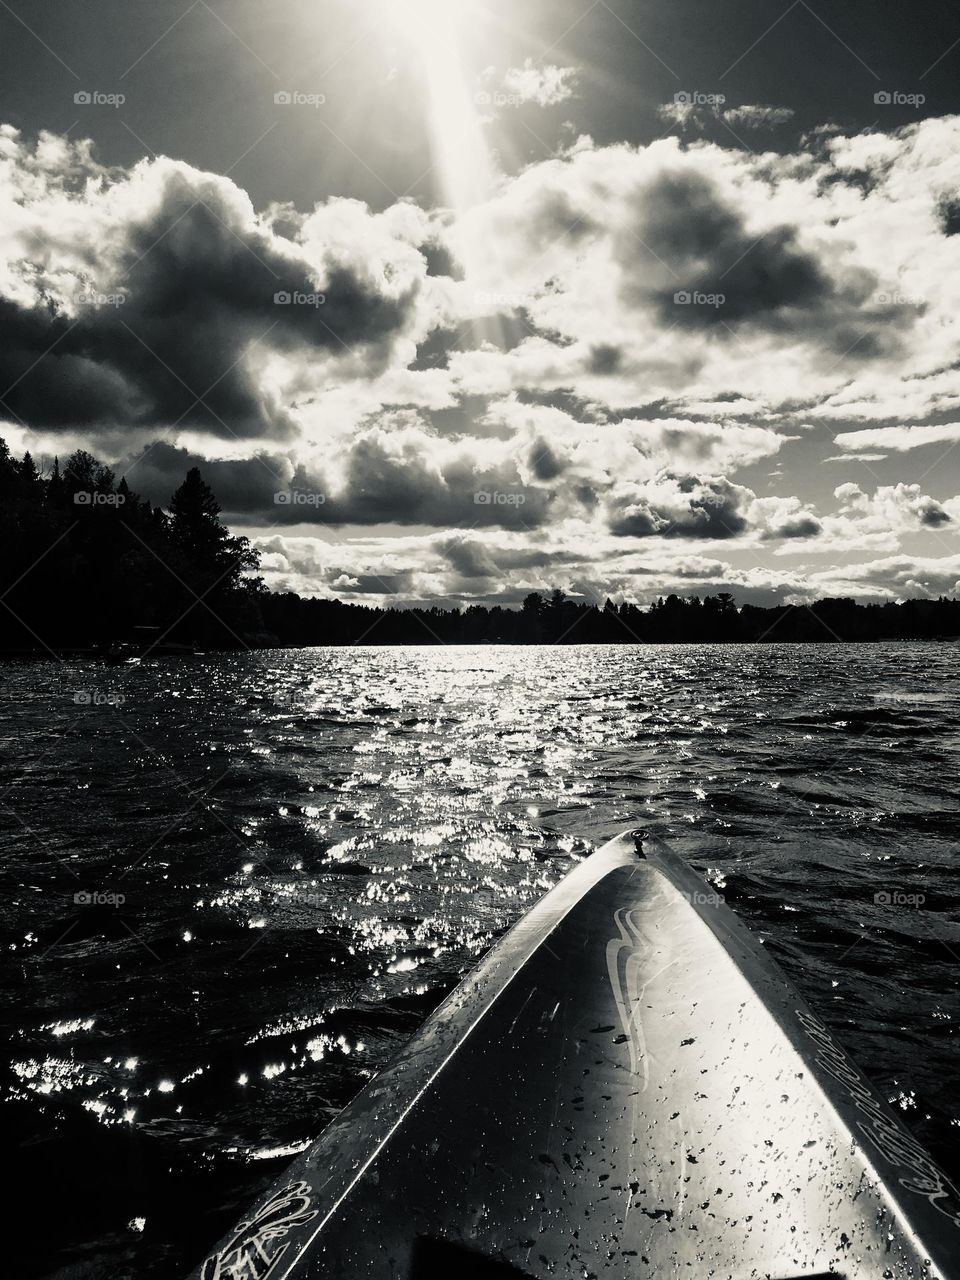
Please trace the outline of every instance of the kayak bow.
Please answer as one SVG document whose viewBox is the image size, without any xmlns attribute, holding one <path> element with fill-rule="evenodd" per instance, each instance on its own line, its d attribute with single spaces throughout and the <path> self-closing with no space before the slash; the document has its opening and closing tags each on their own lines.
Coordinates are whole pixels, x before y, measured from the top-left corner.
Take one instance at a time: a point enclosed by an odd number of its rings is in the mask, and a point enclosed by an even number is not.
<svg viewBox="0 0 960 1280">
<path fill-rule="evenodd" d="M 391 1064 L 345 1109 L 192 1276 L 197 1280 L 430 1280 L 434 1277 L 618 1278 L 678 1276 L 783 1280 L 828 1276 L 886 1280 L 960 1276 L 960 1196 L 714 890 L 660 842 L 640 831 L 617 838 L 581 863 L 497 944 Z"/>
</svg>

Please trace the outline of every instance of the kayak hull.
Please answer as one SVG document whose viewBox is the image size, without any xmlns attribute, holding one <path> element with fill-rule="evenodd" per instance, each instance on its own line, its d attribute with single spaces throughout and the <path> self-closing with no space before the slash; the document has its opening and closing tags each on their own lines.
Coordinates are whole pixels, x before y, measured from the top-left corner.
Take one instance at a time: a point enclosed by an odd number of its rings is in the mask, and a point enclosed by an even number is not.
<svg viewBox="0 0 960 1280">
<path fill-rule="evenodd" d="M 632 834 L 613 841 L 580 865 L 489 953 L 399 1056 L 334 1122 L 247 1219 L 194 1274 L 205 1280 L 257 1279 L 424 1280 L 431 1275 L 633 1278 L 644 1274 L 783 1278 L 829 1274 L 884 1279 L 960 1275 L 960 1204 L 955 1190 L 880 1099 L 715 891 L 656 840 Z"/>
</svg>

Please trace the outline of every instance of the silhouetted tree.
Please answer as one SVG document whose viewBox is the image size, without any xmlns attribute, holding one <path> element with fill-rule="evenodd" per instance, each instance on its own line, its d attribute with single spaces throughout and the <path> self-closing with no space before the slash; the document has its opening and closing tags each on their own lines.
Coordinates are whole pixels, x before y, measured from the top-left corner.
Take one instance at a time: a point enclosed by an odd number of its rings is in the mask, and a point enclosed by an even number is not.
<svg viewBox="0 0 960 1280">
<path fill-rule="evenodd" d="M 71 501 L 79 494 L 94 494 L 107 495 L 113 493 L 114 483 L 114 473 L 87 451 L 77 450 L 69 457 L 64 474 L 64 485 L 68 497 Z"/>
<path fill-rule="evenodd" d="M 47 501 L 56 508 L 62 505 L 65 497 L 65 488 L 60 469 L 59 457 L 55 457 L 52 471 L 47 483 Z"/>
<path fill-rule="evenodd" d="M 221 509 L 212 491 L 203 479 L 198 468 L 192 468 L 171 499 L 169 533 L 173 542 L 196 568 L 213 583 L 228 589 L 236 589 L 244 572 L 259 567 L 259 557 L 245 537 L 232 537 L 219 520 Z"/>
</svg>

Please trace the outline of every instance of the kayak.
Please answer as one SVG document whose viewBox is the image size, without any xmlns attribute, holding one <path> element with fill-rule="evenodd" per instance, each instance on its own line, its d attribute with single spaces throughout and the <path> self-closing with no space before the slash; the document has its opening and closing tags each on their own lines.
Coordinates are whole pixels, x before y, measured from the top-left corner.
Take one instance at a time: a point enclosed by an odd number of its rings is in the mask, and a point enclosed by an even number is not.
<svg viewBox="0 0 960 1280">
<path fill-rule="evenodd" d="M 493 948 L 388 1067 L 334 1121 L 193 1274 L 196 1280 L 431 1280 L 676 1277 L 787 1280 L 819 1277 L 934 1280 L 960 1276 L 960 1195 L 718 894 L 665 845 L 645 832 L 630 832 L 585 859 Z"/>
</svg>

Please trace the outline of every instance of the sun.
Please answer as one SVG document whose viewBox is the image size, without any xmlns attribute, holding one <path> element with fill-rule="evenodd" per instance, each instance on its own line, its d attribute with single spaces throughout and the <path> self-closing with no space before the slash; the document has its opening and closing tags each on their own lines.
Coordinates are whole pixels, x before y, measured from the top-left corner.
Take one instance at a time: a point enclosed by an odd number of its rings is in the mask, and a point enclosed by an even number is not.
<svg viewBox="0 0 960 1280">
<path fill-rule="evenodd" d="M 425 62 L 445 59 L 460 62 L 459 45 L 466 32 L 473 7 L 467 0 L 379 0 L 380 10 L 389 29 L 417 52 Z"/>
</svg>

